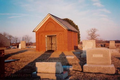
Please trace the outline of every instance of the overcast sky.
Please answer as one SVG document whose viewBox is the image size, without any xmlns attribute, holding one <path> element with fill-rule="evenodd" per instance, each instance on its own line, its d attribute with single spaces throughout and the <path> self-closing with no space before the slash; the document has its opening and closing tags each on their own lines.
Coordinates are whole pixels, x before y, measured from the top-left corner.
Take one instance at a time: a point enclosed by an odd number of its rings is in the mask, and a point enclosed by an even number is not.
<svg viewBox="0 0 120 80">
<path fill-rule="evenodd" d="M 81 36 L 81 40 L 86 40 L 87 38 L 87 30 L 94 28 L 98 29 L 98 31 L 97 33 L 101 36 L 98 38 L 105 40 L 120 40 L 120 0 L 0 0 L 0 32 L 6 32 L 14 36 L 16 36 L 20 38 L 25 35 L 28 35 L 32 37 L 32 41 L 35 41 L 35 33 L 31 31 L 39 24 L 48 13 L 50 13 L 58 17 L 63 18 L 68 18 L 74 21 L 79 27 Z"/>
</svg>

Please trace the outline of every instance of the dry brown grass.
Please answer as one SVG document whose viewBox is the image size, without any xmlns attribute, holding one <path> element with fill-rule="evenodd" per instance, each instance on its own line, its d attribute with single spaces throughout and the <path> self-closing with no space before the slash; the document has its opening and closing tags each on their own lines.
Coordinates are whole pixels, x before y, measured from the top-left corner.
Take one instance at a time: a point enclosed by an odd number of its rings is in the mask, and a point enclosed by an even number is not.
<svg viewBox="0 0 120 80">
<path fill-rule="evenodd" d="M 118 53 L 112 54 L 112 64 L 114 64 L 116 69 L 116 73 L 113 75 L 104 74 L 96 73 L 98 74 L 94 73 L 84 73 L 82 70 L 83 65 L 86 63 L 86 58 L 82 58 L 81 59 L 80 54 L 75 54 L 77 55 L 73 54 L 73 52 L 72 51 L 66 52 L 54 51 L 56 52 L 36 52 L 35 49 L 21 49 L 23 50 L 15 49 L 8 49 L 10 50 L 5 50 L 6 56 L 5 54 L 6 60 L 13 59 L 19 59 L 21 60 L 12 62 L 8 63 L 5 63 L 5 74 L 6 78 L 8 76 L 11 76 L 11 74 L 15 74 L 13 75 L 20 74 L 32 74 L 32 72 L 36 71 L 35 64 L 35 62 L 40 61 L 54 62 L 58 61 L 62 63 L 62 65 L 71 65 L 73 66 L 73 70 L 69 71 L 69 73 L 70 79 L 76 80 L 74 79 L 81 80 L 120 80 L 120 53 Z M 33 78 L 30 78 L 32 77 L 26 78 L 24 77 L 24 79 L 33 80 L 37 80 Z M 74 56 L 74 58 L 67 58 L 65 57 L 69 55 Z M 10 78 L 7 78 L 7 80 L 8 79 Z M 17 79 L 19 79 L 18 77 Z"/>
</svg>

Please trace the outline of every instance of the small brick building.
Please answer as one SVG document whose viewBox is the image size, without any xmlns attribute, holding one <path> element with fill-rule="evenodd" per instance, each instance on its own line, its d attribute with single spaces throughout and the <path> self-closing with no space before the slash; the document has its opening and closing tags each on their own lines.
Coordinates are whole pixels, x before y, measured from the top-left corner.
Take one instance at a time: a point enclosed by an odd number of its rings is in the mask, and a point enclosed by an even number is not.
<svg viewBox="0 0 120 80">
<path fill-rule="evenodd" d="M 75 49 L 78 45 L 78 31 L 72 26 L 67 22 L 66 21 L 51 14 L 48 14 L 37 26 L 37 27 L 32 31 L 36 33 L 36 50 L 39 51 L 55 50 L 60 51 L 70 51 Z"/>
</svg>

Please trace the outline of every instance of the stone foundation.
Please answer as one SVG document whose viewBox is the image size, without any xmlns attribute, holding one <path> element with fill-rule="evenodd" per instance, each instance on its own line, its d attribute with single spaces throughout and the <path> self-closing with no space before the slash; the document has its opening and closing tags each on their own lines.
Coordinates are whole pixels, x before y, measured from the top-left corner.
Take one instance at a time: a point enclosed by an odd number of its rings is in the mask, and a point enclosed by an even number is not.
<svg viewBox="0 0 120 80">
<path fill-rule="evenodd" d="M 109 65 L 97 65 L 85 64 L 83 67 L 83 71 L 86 72 L 100 73 L 111 74 L 115 74 L 115 68 L 113 64 Z"/>
</svg>

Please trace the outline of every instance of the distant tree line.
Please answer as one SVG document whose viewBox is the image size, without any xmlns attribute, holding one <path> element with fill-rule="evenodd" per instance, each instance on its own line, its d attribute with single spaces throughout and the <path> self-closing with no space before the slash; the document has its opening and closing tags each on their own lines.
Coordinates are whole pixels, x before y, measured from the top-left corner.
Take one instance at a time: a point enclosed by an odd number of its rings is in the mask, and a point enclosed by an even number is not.
<svg viewBox="0 0 120 80">
<path fill-rule="evenodd" d="M 25 42 L 29 44 L 32 38 L 30 36 L 26 35 L 23 36 L 22 39 L 18 37 L 14 36 L 11 35 L 11 34 L 4 32 L 2 33 L 0 33 L 1 34 L 7 38 L 9 41 L 10 39 L 10 44 L 15 43 L 20 43 L 21 39 L 23 41 L 27 41 Z"/>
</svg>

